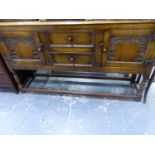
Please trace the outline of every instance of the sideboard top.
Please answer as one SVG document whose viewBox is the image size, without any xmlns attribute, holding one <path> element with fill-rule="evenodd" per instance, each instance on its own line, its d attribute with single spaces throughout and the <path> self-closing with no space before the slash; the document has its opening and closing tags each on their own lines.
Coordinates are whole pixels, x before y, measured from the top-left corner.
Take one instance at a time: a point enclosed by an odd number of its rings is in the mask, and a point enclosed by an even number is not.
<svg viewBox="0 0 155 155">
<path fill-rule="evenodd" d="M 129 19 L 131 20 L 123 19 L 96 19 L 90 20 L 82 19 L 80 20 L 74 19 L 68 20 L 70 19 L 63 20 L 65 19 L 59 20 L 54 19 L 48 20 L 40 20 L 34 19 L 30 20 L 26 19 L 27 20 L 21 19 L 16 19 L 18 20 L 13 19 L 11 20 L 7 19 L 5 20 L 0 20 L 0 26 L 30 26 L 37 25 L 35 26 L 52 25 L 87 25 L 104 24 L 124 24 L 140 23 L 138 24 L 145 23 L 154 23 L 155 25 L 155 19 Z"/>
</svg>

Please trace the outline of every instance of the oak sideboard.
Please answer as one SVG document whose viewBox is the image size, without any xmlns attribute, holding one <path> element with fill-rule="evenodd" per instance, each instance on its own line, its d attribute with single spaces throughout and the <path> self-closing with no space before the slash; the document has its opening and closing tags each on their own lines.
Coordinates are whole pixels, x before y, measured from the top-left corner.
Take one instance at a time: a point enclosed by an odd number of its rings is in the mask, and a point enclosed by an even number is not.
<svg viewBox="0 0 155 155">
<path fill-rule="evenodd" d="M 122 99 L 129 99 L 139 101 L 143 99 L 146 100 L 146 96 L 154 75 L 153 67 L 155 62 L 155 20 L 48 20 L 42 21 L 38 20 L 26 21 L 9 21 L 5 20 L 0 22 L 0 53 L 13 79 L 10 80 L 17 84 L 16 90 L 22 91 L 48 93 L 56 93 L 75 94 L 90 95 L 108 97 L 114 97 Z M 31 77 L 31 81 L 35 76 L 58 76 L 62 76 L 99 79 L 126 80 L 130 81 L 131 85 L 134 85 L 137 93 L 133 96 L 125 94 L 102 93 L 78 92 L 72 91 L 50 90 L 26 88 L 25 84 Z M 123 77 L 101 77 L 96 75 L 99 73 L 112 73 L 123 74 Z M 56 71 L 65 71 L 80 72 L 80 74 L 57 74 L 53 73 Z M 37 74 L 35 70 L 46 70 L 47 74 L 43 75 Z M 0 80 L 0 87 L 2 84 Z M 86 72 L 91 74 L 85 74 Z M 92 76 L 91 73 L 95 73 Z"/>
</svg>

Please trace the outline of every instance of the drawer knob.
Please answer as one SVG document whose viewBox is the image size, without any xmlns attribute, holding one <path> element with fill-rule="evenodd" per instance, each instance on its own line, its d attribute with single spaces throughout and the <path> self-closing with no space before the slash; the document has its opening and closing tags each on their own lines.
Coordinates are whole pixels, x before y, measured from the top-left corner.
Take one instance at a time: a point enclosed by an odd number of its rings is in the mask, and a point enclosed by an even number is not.
<svg viewBox="0 0 155 155">
<path fill-rule="evenodd" d="M 71 57 L 68 59 L 72 62 L 76 61 L 75 60 L 75 57 Z"/>
<path fill-rule="evenodd" d="M 69 36 L 67 40 L 71 42 L 73 41 L 73 37 L 71 36 Z"/>
</svg>

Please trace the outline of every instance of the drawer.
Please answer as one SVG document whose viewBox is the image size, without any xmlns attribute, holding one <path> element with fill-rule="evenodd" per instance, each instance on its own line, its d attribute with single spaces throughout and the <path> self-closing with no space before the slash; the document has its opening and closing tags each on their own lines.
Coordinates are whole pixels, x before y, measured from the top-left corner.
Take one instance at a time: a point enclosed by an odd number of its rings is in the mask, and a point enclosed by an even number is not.
<svg viewBox="0 0 155 155">
<path fill-rule="evenodd" d="M 61 53 L 63 54 L 51 54 L 51 59 L 52 57 L 51 61 L 53 62 L 53 65 L 63 65 L 67 66 L 65 65 L 72 66 L 93 66 L 94 62 L 94 58 L 93 55 L 83 54 L 67 54 Z"/>
<path fill-rule="evenodd" d="M 54 32 L 46 33 L 46 37 L 48 38 L 49 46 L 53 46 L 50 44 L 93 44 L 94 40 L 93 42 L 94 38 L 93 33 L 91 31 L 87 32 L 89 31 L 85 32 L 74 32 L 70 31 L 72 32 Z"/>
</svg>

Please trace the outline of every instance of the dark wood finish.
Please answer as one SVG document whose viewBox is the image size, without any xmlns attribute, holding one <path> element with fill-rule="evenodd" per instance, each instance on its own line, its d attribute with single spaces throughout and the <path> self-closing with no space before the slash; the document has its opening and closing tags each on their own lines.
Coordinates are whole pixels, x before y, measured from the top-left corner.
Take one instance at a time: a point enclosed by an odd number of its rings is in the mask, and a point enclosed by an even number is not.
<svg viewBox="0 0 155 155">
<path fill-rule="evenodd" d="M 90 96 L 103 97 L 107 97 L 123 100 L 127 100 L 140 101 L 138 100 L 137 100 L 137 96 L 133 96 L 121 94 L 114 94 L 110 93 L 112 94 L 106 93 L 97 93 L 93 92 L 95 93 L 81 92 L 83 93 L 70 91 L 54 90 L 40 89 L 26 88 L 22 88 L 21 91 L 24 92 L 32 92 L 32 93 L 34 92 L 48 94 L 52 93 L 55 94 L 55 93 L 58 94 L 71 95 L 69 94 L 74 95 L 79 95 L 77 96 L 81 95 Z"/>
<path fill-rule="evenodd" d="M 87 74 L 83 74 L 69 73 L 61 74 L 63 73 L 55 73 L 45 74 L 47 75 L 44 74 L 34 73 L 34 76 L 40 76 L 45 77 L 43 76 L 50 77 L 61 77 L 66 78 L 64 77 L 68 78 L 66 77 L 75 78 L 80 78 L 95 79 L 102 79 L 106 80 L 104 79 L 109 80 L 120 80 L 123 81 L 121 80 L 126 81 L 131 81 L 131 79 L 130 78 L 120 77 L 112 77 L 102 76 Z"/>
<path fill-rule="evenodd" d="M 81 45 L 89 45 L 93 44 L 94 40 L 93 31 L 73 31 L 69 30 L 71 31 L 62 31 L 46 32 L 45 35 L 46 36 L 48 40 L 49 46 L 52 45 L 58 45 L 60 44 L 64 45 L 62 44 L 68 45 L 66 44 Z"/>
<path fill-rule="evenodd" d="M 130 63 L 133 62 L 137 63 L 139 62 L 143 62 L 143 60 L 147 45 L 148 45 L 148 41 L 149 41 L 151 37 L 152 40 L 152 37 L 150 33 L 150 31 L 146 30 L 113 30 L 105 32 L 104 39 L 105 44 L 104 47 L 103 51 L 106 55 L 107 60 L 110 64 L 111 61 L 118 62 L 116 61 L 122 62 L 126 62 Z"/>
<path fill-rule="evenodd" d="M 12 76 L 8 69 L 3 59 L 2 58 L 1 54 L 0 56 L 0 89 L 10 90 L 17 91 L 17 85 L 14 78 L 13 79 L 13 74 Z"/>
<path fill-rule="evenodd" d="M 14 70 L 32 70 L 44 69 L 50 72 L 55 70 L 93 72 L 116 73 L 120 73 L 132 75 L 130 79 L 131 83 L 134 84 L 137 90 L 137 100 L 140 100 L 145 89 L 148 81 L 150 82 L 148 78 L 151 72 L 155 59 L 155 20 L 95 20 L 91 21 L 79 20 L 73 20 L 65 22 L 64 20 L 60 21 L 46 21 L 42 22 L 38 21 L 13 22 L 5 21 L 0 23 L 0 52 L 9 68 L 10 72 L 12 72 L 16 78 L 20 90 L 24 88 L 19 76 Z M 142 76 L 145 78 L 141 81 Z M 109 96 L 113 95 L 106 95 Z"/>
<path fill-rule="evenodd" d="M 8 31 L 6 32 L 0 32 L 0 48 L 2 52 L 3 56 L 11 62 L 11 63 L 19 65 L 24 65 L 22 64 L 29 65 L 33 65 L 42 64 L 44 63 L 42 51 L 43 50 L 43 46 L 39 39 L 38 33 L 34 32 L 13 32 L 15 31 L 8 32 Z"/>
<path fill-rule="evenodd" d="M 137 76 L 137 85 L 139 83 L 141 79 L 141 75 L 139 73 Z"/>
<path fill-rule="evenodd" d="M 148 81 L 148 77 L 145 75 L 144 74 L 142 82 L 140 83 L 139 88 L 137 91 L 137 99 L 141 100 L 139 99 L 141 99 L 144 92 L 146 88 Z"/>
<path fill-rule="evenodd" d="M 131 83 L 134 83 L 136 79 L 136 74 L 133 74 L 131 78 Z"/>
<path fill-rule="evenodd" d="M 146 103 L 146 100 L 149 89 L 152 83 L 155 76 L 155 68 L 153 68 L 151 76 L 150 75 L 149 80 L 144 94 L 144 103 Z"/>
</svg>

